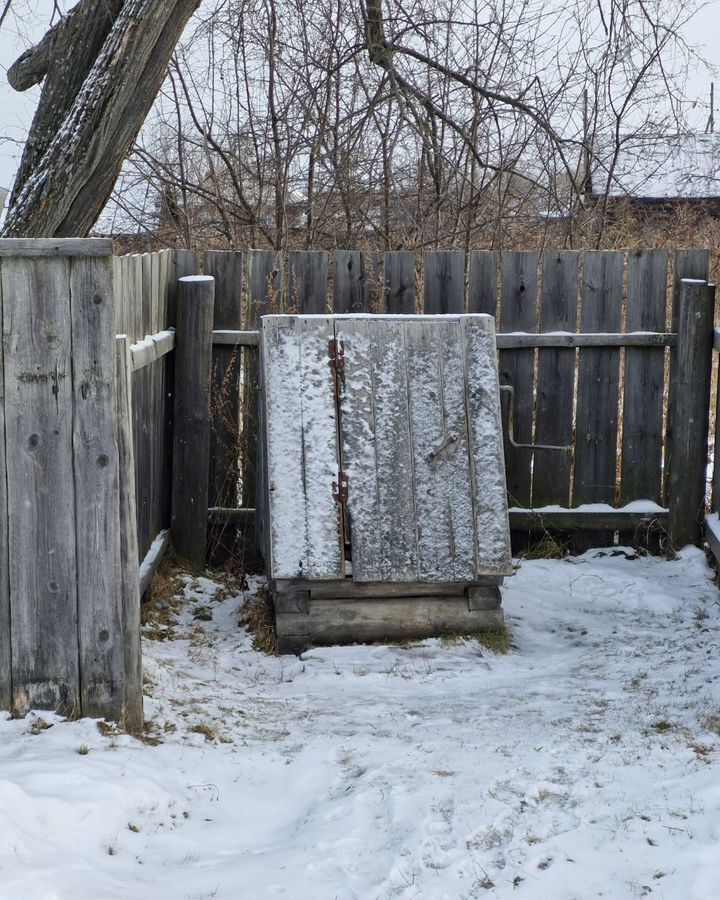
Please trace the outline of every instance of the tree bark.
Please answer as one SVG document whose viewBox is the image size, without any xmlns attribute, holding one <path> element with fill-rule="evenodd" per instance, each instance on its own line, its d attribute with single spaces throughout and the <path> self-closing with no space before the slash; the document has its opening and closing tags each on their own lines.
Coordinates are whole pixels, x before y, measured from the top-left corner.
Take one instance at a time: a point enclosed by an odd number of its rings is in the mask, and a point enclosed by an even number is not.
<svg viewBox="0 0 720 900">
<path fill-rule="evenodd" d="M 161 86 L 171 56 L 186 24 L 201 0 L 82 0 L 38 45 L 26 53 L 13 65 L 9 74 L 12 85 L 23 90 L 45 78 L 42 100 L 33 124 L 2 234 L 7 237 L 62 237 L 87 235 L 105 206 L 125 158 L 144 121 Z"/>
</svg>

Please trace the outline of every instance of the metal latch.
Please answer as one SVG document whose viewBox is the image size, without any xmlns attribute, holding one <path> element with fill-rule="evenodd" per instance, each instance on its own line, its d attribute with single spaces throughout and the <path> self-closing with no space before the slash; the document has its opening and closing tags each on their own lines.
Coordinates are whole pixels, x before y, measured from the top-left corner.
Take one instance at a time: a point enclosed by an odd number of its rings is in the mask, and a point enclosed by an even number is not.
<svg viewBox="0 0 720 900">
<path fill-rule="evenodd" d="M 344 342 L 336 337 L 333 337 L 328 340 L 328 348 L 329 364 L 331 368 L 338 370 L 344 369 L 345 360 L 344 351 Z"/>
<path fill-rule="evenodd" d="M 526 443 L 516 443 L 514 436 L 514 412 L 515 398 L 514 387 L 511 385 L 499 385 L 500 391 L 509 395 L 508 426 L 508 438 L 511 445 L 517 449 L 523 449 L 539 451 L 551 451 L 571 453 L 572 449 L 572 445 L 560 446 Z"/>
<path fill-rule="evenodd" d="M 339 503 L 347 503 L 348 499 L 348 476 L 344 471 L 340 470 L 338 473 L 338 481 L 333 481 L 332 490 L 334 500 Z"/>
</svg>

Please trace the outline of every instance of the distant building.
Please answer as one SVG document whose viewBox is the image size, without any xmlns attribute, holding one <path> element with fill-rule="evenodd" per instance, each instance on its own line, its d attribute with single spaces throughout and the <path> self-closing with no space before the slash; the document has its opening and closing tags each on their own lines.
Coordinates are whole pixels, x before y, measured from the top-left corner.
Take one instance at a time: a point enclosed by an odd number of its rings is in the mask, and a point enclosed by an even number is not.
<svg viewBox="0 0 720 900">
<path fill-rule="evenodd" d="M 700 203 L 720 213 L 720 134 L 703 134 L 686 133 L 671 135 L 622 137 L 618 145 L 597 143 L 593 150 L 586 190 L 586 198 L 597 200 L 607 195 L 611 201 L 623 200 L 647 206 L 672 207 L 689 203 Z"/>
</svg>

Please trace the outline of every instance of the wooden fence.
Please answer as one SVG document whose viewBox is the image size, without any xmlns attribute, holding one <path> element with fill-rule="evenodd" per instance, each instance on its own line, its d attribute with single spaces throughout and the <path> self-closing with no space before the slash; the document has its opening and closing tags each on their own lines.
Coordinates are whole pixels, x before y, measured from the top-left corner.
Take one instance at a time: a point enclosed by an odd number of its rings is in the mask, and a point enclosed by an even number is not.
<svg viewBox="0 0 720 900">
<path fill-rule="evenodd" d="M 182 550 L 201 565 L 206 547 L 191 549 L 204 537 L 217 563 L 250 541 L 255 504 L 255 385 L 258 318 L 266 312 L 490 313 L 498 324 L 499 372 L 505 395 L 505 459 L 515 548 L 547 531 L 572 536 L 576 547 L 647 538 L 667 530 L 676 543 L 699 541 L 704 510 L 715 291 L 708 285 L 709 253 L 678 251 L 670 261 L 664 251 L 508 253 L 406 252 L 384 254 L 292 252 L 284 262 L 268 251 L 198 253 L 173 251 L 111 259 L 109 241 L 0 241 L 0 275 L 3 339 L 0 382 L 0 705 L 22 711 L 35 704 L 74 714 L 109 715 L 137 728 L 142 721 L 138 602 L 167 545 L 171 526 L 194 535 Z M 720 551 L 720 526 L 713 512 L 706 522 L 708 541 Z M 180 283 L 177 279 L 203 273 L 214 281 Z M 720 502 L 720 475 L 715 475 L 713 510 Z M 178 445 L 192 433 L 194 451 Z"/>
</svg>

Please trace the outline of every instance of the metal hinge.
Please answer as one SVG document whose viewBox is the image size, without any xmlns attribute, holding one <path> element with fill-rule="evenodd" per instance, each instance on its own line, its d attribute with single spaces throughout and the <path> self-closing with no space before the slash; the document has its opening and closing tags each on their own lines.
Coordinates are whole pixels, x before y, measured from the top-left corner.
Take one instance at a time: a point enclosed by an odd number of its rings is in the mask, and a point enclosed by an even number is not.
<svg viewBox="0 0 720 900">
<path fill-rule="evenodd" d="M 514 435 L 514 415 L 515 397 L 514 386 L 501 384 L 499 388 L 501 392 L 505 393 L 509 396 L 507 428 L 508 438 L 511 445 L 516 449 L 536 451 L 551 451 L 568 453 L 572 453 L 572 445 L 559 446 L 516 442 Z"/>
<path fill-rule="evenodd" d="M 339 469 L 338 476 L 338 480 L 333 482 L 332 488 L 334 500 L 339 503 L 347 503 L 348 499 L 348 475 L 343 471 Z"/>
<path fill-rule="evenodd" d="M 328 340 L 328 348 L 329 364 L 331 368 L 338 370 L 344 369 L 345 360 L 344 351 L 344 345 L 343 341 L 335 337 L 333 337 Z"/>
</svg>

